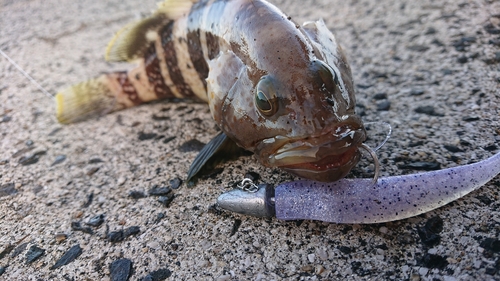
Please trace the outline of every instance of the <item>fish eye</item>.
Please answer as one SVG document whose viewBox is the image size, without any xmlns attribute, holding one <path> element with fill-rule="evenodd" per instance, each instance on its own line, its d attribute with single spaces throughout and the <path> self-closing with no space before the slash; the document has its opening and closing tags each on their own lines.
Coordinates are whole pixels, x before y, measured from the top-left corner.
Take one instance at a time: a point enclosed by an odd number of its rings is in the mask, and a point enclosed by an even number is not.
<svg viewBox="0 0 500 281">
<path fill-rule="evenodd" d="M 257 85 L 255 95 L 255 103 L 258 109 L 262 114 L 266 116 L 270 116 L 276 113 L 278 109 L 278 99 L 277 94 L 272 80 L 269 76 L 265 76 L 260 79 Z"/>
<path fill-rule="evenodd" d="M 339 87 L 339 83 L 338 78 L 335 71 L 332 70 L 328 65 L 323 62 L 318 60 L 314 60 L 311 64 L 310 68 L 313 74 L 313 75 L 317 75 L 317 76 L 321 81 L 324 85 L 327 90 L 333 91 L 335 88 L 335 86 Z"/>
</svg>

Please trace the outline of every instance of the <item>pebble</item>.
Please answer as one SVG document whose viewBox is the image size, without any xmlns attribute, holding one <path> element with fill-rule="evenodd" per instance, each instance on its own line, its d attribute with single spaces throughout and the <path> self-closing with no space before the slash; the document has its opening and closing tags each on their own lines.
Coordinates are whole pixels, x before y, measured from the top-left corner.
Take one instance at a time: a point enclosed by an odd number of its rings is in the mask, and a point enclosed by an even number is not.
<svg viewBox="0 0 500 281">
<path fill-rule="evenodd" d="M 373 98 L 373 99 L 378 100 L 382 100 L 387 99 L 387 94 L 385 93 L 378 93 L 374 95 Z"/>
<path fill-rule="evenodd" d="M 65 161 L 66 159 L 66 155 L 60 155 L 56 156 L 56 157 L 54 161 L 51 165 L 52 166 L 59 164 Z"/>
<path fill-rule="evenodd" d="M 117 230 L 119 231 L 115 231 L 108 233 L 107 238 L 107 240 L 113 243 L 124 241 L 125 237 L 123 230 Z"/>
<path fill-rule="evenodd" d="M 104 214 L 99 214 L 101 215 L 97 215 L 89 219 L 87 223 L 86 221 L 86 224 L 94 227 L 98 227 L 99 226 L 104 222 L 105 216 Z"/>
<path fill-rule="evenodd" d="M 443 221 L 438 215 L 429 219 L 423 227 L 418 227 L 417 232 L 421 240 L 422 244 L 428 247 L 433 247 L 439 244 L 441 240 L 441 236 L 439 234 L 443 229 Z"/>
<path fill-rule="evenodd" d="M 140 233 L 140 227 L 138 226 L 132 226 L 130 227 L 126 229 L 125 228 L 124 235 L 125 237 L 134 236 Z"/>
<path fill-rule="evenodd" d="M 419 275 L 422 276 L 426 276 L 428 274 L 429 270 L 428 268 L 422 267 L 419 269 Z"/>
<path fill-rule="evenodd" d="M 147 196 L 144 192 L 140 191 L 136 191 L 134 190 L 129 192 L 128 197 L 135 199 L 139 199 L 147 197 Z"/>
<path fill-rule="evenodd" d="M 445 268 L 448 264 L 447 258 L 445 255 L 444 257 L 439 255 L 430 254 L 426 253 L 423 258 L 419 260 L 418 264 L 424 267 L 429 268 L 436 268 L 441 270 Z"/>
<path fill-rule="evenodd" d="M 380 233 L 387 234 L 389 230 L 388 229 L 387 227 L 383 226 L 384 227 L 380 227 L 379 230 Z"/>
<path fill-rule="evenodd" d="M 158 202 L 159 202 L 165 207 L 169 207 L 171 203 L 175 197 L 173 193 L 171 193 L 166 196 L 161 196 L 158 198 Z"/>
<path fill-rule="evenodd" d="M 409 96 L 419 96 L 424 94 L 425 92 L 425 90 L 423 89 L 411 89 L 409 94 L 411 95 Z"/>
<path fill-rule="evenodd" d="M 129 259 L 123 258 L 125 259 L 120 259 L 115 261 L 110 264 L 110 280 L 113 281 L 127 281 L 130 276 L 132 269 L 132 261 Z"/>
<path fill-rule="evenodd" d="M 0 198 L 3 197 L 13 195 L 17 193 L 18 193 L 18 191 L 15 187 L 15 184 L 13 183 L 8 183 L 10 184 L 1 185 L 0 188 Z"/>
<path fill-rule="evenodd" d="M 314 263 L 315 259 L 315 254 L 308 254 L 307 259 L 308 257 L 308 260 L 310 263 Z"/>
<path fill-rule="evenodd" d="M 179 177 L 175 178 L 169 181 L 169 183 L 172 189 L 177 189 L 182 185 L 182 181 Z"/>
<path fill-rule="evenodd" d="M 77 244 L 72 247 L 50 268 L 52 270 L 61 267 L 70 263 L 80 256 L 82 253 L 82 249 L 79 244 Z"/>
<path fill-rule="evenodd" d="M 171 276 L 172 274 L 172 272 L 167 268 L 163 268 L 149 273 L 146 277 L 142 278 L 142 281 L 158 281 L 165 280 Z"/>
<path fill-rule="evenodd" d="M 456 146 L 452 145 L 444 145 L 443 147 L 447 150 L 453 153 L 462 152 L 463 152 L 465 151 Z"/>
<path fill-rule="evenodd" d="M 60 243 L 66 240 L 67 238 L 67 234 L 63 233 L 56 233 L 55 235 L 55 239 L 57 243 Z"/>
<path fill-rule="evenodd" d="M 233 236 L 238 230 L 242 223 L 243 222 L 239 219 L 235 219 L 230 235 L 231 236 Z"/>
<path fill-rule="evenodd" d="M 159 135 L 155 133 L 148 133 L 140 132 L 138 135 L 139 142 L 140 141 L 150 140 L 155 138 Z"/>
<path fill-rule="evenodd" d="M 26 254 L 26 263 L 29 264 L 33 262 L 45 254 L 45 250 L 35 245 L 32 245 L 28 250 Z"/>
<path fill-rule="evenodd" d="M 6 271 L 6 267 L 2 266 L 0 266 L 0 276 Z"/>
<path fill-rule="evenodd" d="M 445 115 L 443 114 L 437 113 L 435 110 L 434 106 L 427 105 L 429 106 L 420 106 L 415 109 L 416 114 L 417 113 L 424 114 L 431 116 L 436 116 L 441 117 Z"/>
<path fill-rule="evenodd" d="M 149 195 L 152 196 L 165 196 L 171 193 L 172 191 L 173 190 L 169 187 L 159 187 L 155 185 L 149 192 Z"/>
<path fill-rule="evenodd" d="M 487 238 L 480 243 L 480 247 L 484 248 L 484 249 L 495 253 L 499 253 L 500 251 L 500 240 L 493 238 Z"/>
<path fill-rule="evenodd" d="M 81 222 L 75 221 L 71 223 L 71 229 L 75 231 L 79 231 L 90 234 L 93 234 L 93 232 L 91 228 L 89 227 L 82 227 Z"/>
<path fill-rule="evenodd" d="M 6 123 L 11 121 L 12 119 L 12 117 L 5 115 L 4 115 L 0 121 L 0 123 Z"/>
<path fill-rule="evenodd" d="M 46 151 L 38 151 L 33 154 L 21 157 L 18 162 L 22 165 L 25 166 L 31 165 L 36 163 L 39 161 L 40 157 L 41 156 L 46 154 Z"/>
<path fill-rule="evenodd" d="M 391 102 L 389 101 L 384 101 L 377 103 L 377 111 L 386 111 L 390 110 L 391 104 Z"/>
</svg>

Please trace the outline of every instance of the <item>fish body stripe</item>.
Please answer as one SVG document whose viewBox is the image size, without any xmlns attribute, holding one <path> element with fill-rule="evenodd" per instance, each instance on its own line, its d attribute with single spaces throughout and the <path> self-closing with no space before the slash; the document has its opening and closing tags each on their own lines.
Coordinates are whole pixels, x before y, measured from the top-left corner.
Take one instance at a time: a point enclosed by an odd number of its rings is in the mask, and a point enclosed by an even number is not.
<svg viewBox="0 0 500 281">
<path fill-rule="evenodd" d="M 161 44 L 164 52 L 166 65 L 172 81 L 179 92 L 183 97 L 190 97 L 194 95 L 189 85 L 185 83 L 183 75 L 179 66 L 179 62 L 177 58 L 175 44 L 175 39 L 173 32 L 175 23 L 176 22 L 172 21 L 160 30 Z"/>
<path fill-rule="evenodd" d="M 160 99 L 165 98 L 171 98 L 175 97 L 175 96 L 169 87 L 165 84 L 165 80 L 161 70 L 160 61 L 156 52 L 156 48 L 154 42 L 148 49 L 145 55 L 145 71 L 150 84 L 152 84 L 156 97 Z"/>
</svg>

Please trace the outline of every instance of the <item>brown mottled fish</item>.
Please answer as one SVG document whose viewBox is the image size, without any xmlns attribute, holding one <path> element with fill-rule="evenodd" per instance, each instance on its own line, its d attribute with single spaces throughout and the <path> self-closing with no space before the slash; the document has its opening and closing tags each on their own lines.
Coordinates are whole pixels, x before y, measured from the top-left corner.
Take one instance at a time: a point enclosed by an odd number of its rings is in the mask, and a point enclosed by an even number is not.
<svg viewBox="0 0 500 281">
<path fill-rule="evenodd" d="M 366 136 L 366 131 L 360 119 L 355 113 L 355 100 L 350 68 L 340 47 L 322 20 L 298 25 L 273 5 L 261 0 L 206 0 L 194 1 L 166 0 L 152 16 L 128 25 L 118 32 L 109 45 L 106 54 L 106 60 L 136 62 L 139 66 L 129 71 L 110 73 L 66 89 L 57 94 L 57 118 L 62 123 L 69 123 L 158 99 L 169 98 L 191 98 L 208 102 L 212 116 L 223 133 L 207 144 L 190 168 L 189 177 L 193 176 L 213 155 L 235 144 L 254 153 L 262 164 L 269 167 L 277 167 L 304 178 L 327 182 L 335 181 L 343 177 L 357 164 Z"/>
</svg>

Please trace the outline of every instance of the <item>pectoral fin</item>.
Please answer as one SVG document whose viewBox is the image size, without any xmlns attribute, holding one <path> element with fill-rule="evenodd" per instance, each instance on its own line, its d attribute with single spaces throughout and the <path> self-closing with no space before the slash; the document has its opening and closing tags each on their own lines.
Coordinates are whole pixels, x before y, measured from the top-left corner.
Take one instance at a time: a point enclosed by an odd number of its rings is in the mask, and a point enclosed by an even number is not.
<svg viewBox="0 0 500 281">
<path fill-rule="evenodd" d="M 194 185 L 199 177 L 213 170 L 217 164 L 230 160 L 236 159 L 238 157 L 247 153 L 244 149 L 236 145 L 237 144 L 223 133 L 221 133 L 204 146 L 191 165 L 188 171 L 187 180 L 188 185 Z"/>
</svg>

